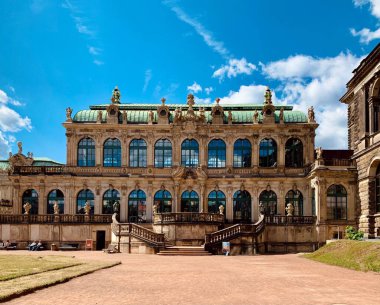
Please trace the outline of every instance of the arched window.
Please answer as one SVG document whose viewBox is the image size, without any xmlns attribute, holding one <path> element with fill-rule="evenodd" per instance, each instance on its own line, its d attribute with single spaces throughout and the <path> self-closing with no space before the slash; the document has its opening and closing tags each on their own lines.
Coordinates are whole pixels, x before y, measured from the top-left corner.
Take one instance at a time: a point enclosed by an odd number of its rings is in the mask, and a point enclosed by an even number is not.
<svg viewBox="0 0 380 305">
<path fill-rule="evenodd" d="M 172 166 L 172 146 L 171 142 L 167 139 L 160 139 L 155 143 L 155 147 L 154 156 L 155 167 L 160 168 L 167 168 Z"/>
<path fill-rule="evenodd" d="M 251 152 L 252 154 L 251 144 L 249 140 L 245 139 L 239 139 L 235 141 L 234 146 L 233 166 L 236 168 L 246 167 L 250 167 L 251 165 Z"/>
<path fill-rule="evenodd" d="M 220 190 L 216 191 L 214 190 L 209 193 L 208 200 L 208 212 L 211 213 L 220 213 L 219 208 L 220 205 L 224 206 L 224 215 L 226 212 L 226 199 L 225 194 L 221 191 Z"/>
<path fill-rule="evenodd" d="M 147 165 L 147 145 L 144 139 L 135 139 L 133 140 L 132 140 L 129 146 L 129 163 L 130 167 L 146 167 Z"/>
<path fill-rule="evenodd" d="M 250 223 L 251 221 L 251 196 L 249 192 L 245 190 L 238 190 L 233 196 L 233 221 L 236 223 Z"/>
<path fill-rule="evenodd" d="M 38 193 L 33 189 L 28 189 L 23 193 L 22 200 L 22 211 L 23 215 L 25 213 L 24 204 L 28 202 L 31 206 L 31 208 L 29 212 L 29 214 L 38 214 Z"/>
<path fill-rule="evenodd" d="M 347 219 L 347 193 L 345 188 L 341 185 L 332 185 L 328 188 L 327 193 L 327 219 L 334 220 L 339 220 L 343 219 L 343 220 Z"/>
<path fill-rule="evenodd" d="M 211 141 L 210 142 L 208 146 L 208 167 L 213 168 L 222 168 L 226 166 L 226 145 L 224 141 L 220 139 L 215 139 Z"/>
<path fill-rule="evenodd" d="M 272 191 L 265 190 L 260 194 L 259 199 L 259 203 L 260 211 L 264 213 L 264 215 L 273 215 L 277 214 L 277 194 Z"/>
<path fill-rule="evenodd" d="M 94 214 L 94 195 L 92 191 L 88 189 L 84 190 L 82 190 L 78 193 L 77 200 L 77 213 L 80 214 L 85 214 L 85 210 L 86 202 L 89 202 L 91 208 L 90 213 L 90 214 Z"/>
<path fill-rule="evenodd" d="M 54 206 L 55 202 L 57 202 L 59 210 L 59 214 L 63 214 L 64 212 L 64 195 L 62 191 L 58 189 L 54 189 L 56 190 L 52 190 L 48 195 L 47 204 L 47 213 L 50 214 L 54 214 Z"/>
<path fill-rule="evenodd" d="M 181 162 L 182 166 L 189 167 L 197 167 L 199 162 L 199 145 L 197 141 L 193 139 L 187 139 L 182 142 L 181 149 Z"/>
<path fill-rule="evenodd" d="M 93 139 L 89 138 L 84 138 L 83 140 L 82 138 L 78 144 L 77 157 L 77 165 L 80 166 L 95 166 L 95 143 Z"/>
<path fill-rule="evenodd" d="M 118 191 L 114 189 L 109 189 L 104 193 L 103 197 L 102 214 L 108 214 L 119 213 L 120 205 L 120 195 Z"/>
<path fill-rule="evenodd" d="M 146 222 L 146 196 L 145 192 L 139 189 L 133 191 L 129 194 L 128 201 L 128 216 L 129 222 L 134 223 L 142 222 Z"/>
<path fill-rule="evenodd" d="M 111 139 L 107 139 L 104 144 L 103 151 L 103 166 L 106 167 L 120 167 L 121 165 L 121 143 L 119 139 L 115 138 Z"/>
<path fill-rule="evenodd" d="M 292 138 L 288 139 L 285 145 L 285 166 L 288 167 L 302 167 L 303 165 L 303 145 L 301 141 L 297 138 Z"/>
<path fill-rule="evenodd" d="M 262 167 L 273 167 L 277 166 L 277 145 L 275 141 L 272 139 L 266 138 L 262 140 L 261 140 L 260 144 L 259 161 L 259 166 Z"/>
<path fill-rule="evenodd" d="M 165 190 L 161 190 L 157 191 L 154 197 L 154 203 L 157 207 L 157 212 L 160 213 L 170 213 L 172 210 L 172 197 L 169 191 Z"/>
<path fill-rule="evenodd" d="M 290 203 L 293 205 L 294 209 L 293 215 L 296 216 L 303 216 L 303 196 L 301 192 L 297 190 L 291 190 L 286 194 L 285 201 L 285 208 L 286 208 L 288 203 Z M 285 215 L 287 215 L 286 210 L 285 211 Z"/>
<path fill-rule="evenodd" d="M 377 168 L 375 181 L 376 187 L 376 211 L 377 213 L 380 212 L 380 164 Z"/>
<path fill-rule="evenodd" d="M 198 194 L 194 191 L 186 191 L 182 193 L 181 200 L 181 212 L 199 212 L 199 198 Z"/>
</svg>

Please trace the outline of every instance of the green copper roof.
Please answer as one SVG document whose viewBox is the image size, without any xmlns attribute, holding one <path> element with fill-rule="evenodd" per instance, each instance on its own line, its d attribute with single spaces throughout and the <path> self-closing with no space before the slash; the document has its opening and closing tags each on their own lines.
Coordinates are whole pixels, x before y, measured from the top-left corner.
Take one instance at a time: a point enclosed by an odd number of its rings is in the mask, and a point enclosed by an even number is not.
<svg viewBox="0 0 380 305">
<path fill-rule="evenodd" d="M 44 157 L 36 157 L 32 159 L 34 160 L 32 166 L 59 166 L 63 165 L 63 164 L 48 158 Z M 0 160 L 0 170 L 4 170 L 8 169 L 9 165 L 9 164 L 8 160 Z"/>
<path fill-rule="evenodd" d="M 224 122 L 227 123 L 228 119 L 228 111 L 231 111 L 233 124 L 239 124 L 252 123 L 255 111 L 257 110 L 259 114 L 259 122 L 262 122 L 262 113 L 263 105 L 238 105 L 221 105 L 224 110 Z M 153 104 L 119 104 L 119 110 L 127 112 L 127 119 L 128 123 L 137 124 L 143 124 L 148 122 L 149 111 L 153 111 L 154 117 L 153 122 L 157 122 L 157 116 L 156 109 L 161 105 Z M 76 113 L 73 119 L 74 123 L 93 123 L 97 121 L 98 111 L 102 110 L 102 122 L 106 122 L 106 117 L 107 113 L 106 108 L 109 104 L 105 104 L 101 105 L 95 105 L 90 107 L 90 110 L 82 110 Z M 279 117 L 280 109 L 284 107 L 284 123 L 307 123 L 308 121 L 307 117 L 302 111 L 294 111 L 292 106 L 285 106 L 279 105 L 276 106 L 275 117 L 276 122 L 279 122 Z M 211 112 L 213 105 L 208 104 L 202 105 L 197 104 L 192 107 L 198 115 L 199 108 L 203 107 L 205 111 L 205 115 L 208 123 L 212 121 Z M 172 122 L 175 109 L 180 107 L 183 111 L 183 115 L 185 115 L 189 105 L 177 104 L 167 105 L 171 112 L 169 117 L 169 121 Z M 119 122 L 122 122 L 121 113 L 119 117 Z"/>
</svg>

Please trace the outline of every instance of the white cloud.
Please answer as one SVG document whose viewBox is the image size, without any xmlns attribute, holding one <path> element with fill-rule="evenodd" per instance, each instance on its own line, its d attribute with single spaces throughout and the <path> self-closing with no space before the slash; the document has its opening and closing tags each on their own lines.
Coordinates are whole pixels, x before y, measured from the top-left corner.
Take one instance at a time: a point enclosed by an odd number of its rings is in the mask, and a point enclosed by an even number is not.
<svg viewBox="0 0 380 305">
<path fill-rule="evenodd" d="M 187 90 L 193 92 L 193 93 L 197 93 L 202 91 L 202 87 L 197 83 L 194 80 L 194 82 L 191 86 L 187 86 Z"/>
<path fill-rule="evenodd" d="M 206 104 L 210 104 L 211 102 L 211 98 L 199 98 L 195 96 L 194 99 L 196 104 L 200 104 L 201 105 Z"/>
<path fill-rule="evenodd" d="M 253 104 L 258 105 L 263 104 L 264 100 L 264 96 L 267 86 L 261 85 L 241 85 L 238 91 L 230 91 L 228 96 L 221 98 L 220 104 Z M 277 100 L 274 92 L 272 92 L 272 99 L 275 103 Z"/>
<path fill-rule="evenodd" d="M 282 96 L 278 97 L 281 103 L 295 105 L 295 108 L 306 112 L 309 106 L 314 106 L 316 113 L 316 118 L 320 126 L 317 130 L 317 145 L 327 148 L 343 148 L 347 146 L 347 134 L 346 107 L 339 102 L 339 98 L 343 95 L 346 89 L 345 85 L 350 78 L 352 70 L 356 67 L 363 58 L 357 57 L 350 53 L 341 53 L 335 57 L 319 58 L 303 55 L 292 56 L 288 58 L 266 64 L 261 64 L 264 75 L 271 79 L 279 81 L 280 84 L 278 89 L 282 91 Z"/>
<path fill-rule="evenodd" d="M 147 89 L 149 84 L 152 77 L 152 73 L 151 69 L 147 69 L 145 72 L 145 77 L 143 89 L 143 92 L 146 92 Z"/>
<path fill-rule="evenodd" d="M 206 87 L 204 90 L 208 96 L 211 92 L 213 92 L 214 91 L 213 87 Z"/>
<path fill-rule="evenodd" d="M 217 78 L 221 81 L 222 80 L 227 76 L 228 78 L 235 77 L 238 75 L 242 74 L 251 75 L 253 71 L 257 69 L 255 65 L 249 62 L 248 62 L 244 57 L 239 60 L 240 59 L 229 59 L 227 64 L 222 66 L 213 73 L 212 77 Z"/>
<path fill-rule="evenodd" d="M 225 47 L 223 42 L 215 39 L 213 33 L 207 30 L 200 22 L 186 14 L 179 6 L 175 5 L 175 2 L 169 1 L 164 1 L 165 4 L 176 14 L 177 18 L 191 26 L 203 39 L 206 44 L 216 52 L 225 58 L 228 58 L 230 52 Z"/>
<path fill-rule="evenodd" d="M 378 39 L 380 38 L 380 28 L 376 30 L 372 31 L 372 30 L 368 28 L 364 28 L 358 31 L 352 28 L 350 30 L 351 34 L 355 37 L 360 37 L 360 42 L 366 44 L 367 44 L 373 40 Z M 380 19 L 380 0 L 353 0 L 355 6 L 360 7 L 369 4 L 370 8 L 370 11 L 371 15 L 378 19 Z"/>
<path fill-rule="evenodd" d="M 88 46 L 89 53 L 93 55 L 99 55 L 101 53 L 101 49 L 93 46 Z"/>
<path fill-rule="evenodd" d="M 93 61 L 95 65 L 100 66 L 104 64 L 104 62 L 100 61 L 101 60 L 94 59 L 94 61 Z"/>
</svg>

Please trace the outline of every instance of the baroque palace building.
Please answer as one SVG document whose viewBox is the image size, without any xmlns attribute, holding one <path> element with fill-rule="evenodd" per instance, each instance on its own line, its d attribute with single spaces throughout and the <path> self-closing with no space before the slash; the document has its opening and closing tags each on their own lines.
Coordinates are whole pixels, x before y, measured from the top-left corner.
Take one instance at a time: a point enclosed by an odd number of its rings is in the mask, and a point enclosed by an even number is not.
<svg viewBox="0 0 380 305">
<path fill-rule="evenodd" d="M 121 96 L 117 86 L 113 91 L 110 103 L 95 105 L 72 116 L 72 109 L 67 107 L 65 126 L 67 142 L 67 164 L 62 164 L 43 158 L 34 158 L 32 153 L 24 154 L 21 142 L 17 153 L 0 162 L 0 236 L 2 240 L 12 240 L 25 244 L 31 240 L 42 239 L 48 244 L 77 243 L 83 248 L 86 239 L 91 239 L 98 250 L 110 243 L 117 243 L 120 250 L 132 252 L 156 252 L 165 248 L 165 244 L 180 245 L 206 245 L 210 251 L 220 247 L 221 241 L 230 241 L 236 253 L 253 253 L 257 251 L 305 251 L 314 249 L 329 239 L 341 237 L 347 225 L 360 226 L 369 238 L 378 236 L 380 191 L 379 122 L 380 106 L 378 72 L 380 65 L 380 50 L 378 46 L 357 68 L 342 102 L 349 104 L 349 150 L 326 150 L 314 147 L 317 126 L 312 106 L 305 115 L 291 106 L 273 105 L 271 91 L 267 88 L 263 104 L 220 104 L 218 99 L 211 105 L 197 105 L 190 93 L 185 104 L 167 104 L 163 97 L 160 104 L 135 104 L 121 103 Z"/>
</svg>

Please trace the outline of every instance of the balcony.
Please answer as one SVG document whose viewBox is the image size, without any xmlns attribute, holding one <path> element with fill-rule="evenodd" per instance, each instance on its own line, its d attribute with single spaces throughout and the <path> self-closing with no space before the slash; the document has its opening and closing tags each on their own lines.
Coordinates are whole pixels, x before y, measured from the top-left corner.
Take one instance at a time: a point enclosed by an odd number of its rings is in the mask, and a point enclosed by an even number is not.
<svg viewBox="0 0 380 305">
<path fill-rule="evenodd" d="M 24 214 L 20 215 L 0 214 L 0 224 L 58 224 L 62 223 L 69 224 L 108 224 L 112 222 L 112 215 L 99 214 L 97 215 L 91 215 L 77 214 L 79 215 L 61 214 L 56 215 L 54 214 L 48 214 L 26 215 Z"/>
</svg>

